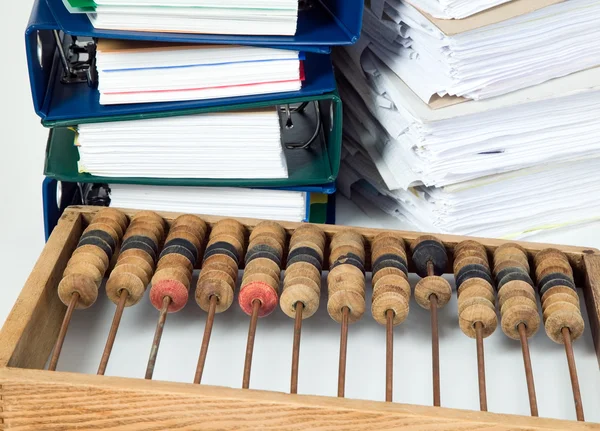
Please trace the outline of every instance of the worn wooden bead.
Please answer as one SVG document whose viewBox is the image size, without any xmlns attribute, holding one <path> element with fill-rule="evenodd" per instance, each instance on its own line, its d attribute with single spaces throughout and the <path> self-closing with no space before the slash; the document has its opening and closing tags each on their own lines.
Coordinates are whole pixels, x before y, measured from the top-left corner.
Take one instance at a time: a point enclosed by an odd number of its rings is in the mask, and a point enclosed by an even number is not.
<svg viewBox="0 0 600 431">
<path fill-rule="evenodd" d="M 436 276 L 430 276 L 420 280 L 415 287 L 414 293 L 416 302 L 422 307 L 426 309 L 431 309 L 431 304 L 430 299 L 431 295 L 435 295 L 437 299 L 437 308 L 443 308 L 449 301 L 452 294 L 452 289 L 447 280 L 442 277 Z"/>
<path fill-rule="evenodd" d="M 254 263 L 260 259 L 257 259 L 250 262 L 246 267 L 244 271 L 243 280 L 247 277 L 252 274 L 259 273 L 265 274 L 277 281 L 279 281 L 281 272 L 280 270 L 274 270 L 272 266 L 263 265 L 262 262 Z M 268 258 L 263 260 L 269 260 Z"/>
<path fill-rule="evenodd" d="M 305 262 L 297 262 L 287 267 L 285 271 L 285 278 L 296 276 L 304 276 L 312 279 L 320 283 L 321 277 L 321 272 L 317 268 L 310 264 Z"/>
<path fill-rule="evenodd" d="M 329 295 L 329 297 L 327 306 L 328 312 L 332 319 L 339 323 L 342 323 L 343 310 L 344 306 L 349 308 L 348 319 L 348 323 L 353 323 L 361 319 L 364 313 L 366 305 L 365 298 L 358 293 L 353 291 L 341 290 Z"/>
<path fill-rule="evenodd" d="M 566 302 L 570 303 L 580 309 L 579 298 L 575 298 L 571 295 L 567 293 L 556 293 L 546 297 L 546 300 L 542 304 L 542 311 L 546 310 L 550 306 L 555 303 L 562 302 Z"/>
<path fill-rule="evenodd" d="M 580 313 L 579 307 L 569 302 L 557 301 L 559 302 L 554 302 L 546 306 L 542 311 L 542 315 L 545 322 L 549 316 L 556 312 L 563 310 L 572 310 L 576 311 Z"/>
<path fill-rule="evenodd" d="M 579 310 L 571 304 L 567 303 L 566 306 L 554 312 L 544 319 L 545 330 L 550 339 L 559 344 L 564 344 L 564 339 L 562 333 L 563 328 L 568 328 L 571 334 L 571 339 L 574 341 L 579 338 L 583 334 L 585 327 L 585 323 Z"/>
<path fill-rule="evenodd" d="M 212 225 L 211 236 L 216 235 L 223 233 L 229 234 L 238 237 L 242 237 L 242 238 L 246 236 L 246 229 L 241 223 L 234 219 L 223 219 Z"/>
<path fill-rule="evenodd" d="M 459 315 L 467 308 L 473 305 L 483 305 L 487 306 L 491 309 L 495 310 L 494 304 L 490 301 L 482 297 L 472 297 L 464 298 L 464 300 L 462 296 L 458 299 L 458 313 Z"/>
<path fill-rule="evenodd" d="M 72 296 L 76 291 L 79 295 L 79 298 L 76 307 L 78 309 L 84 309 L 89 307 L 95 303 L 98 295 L 98 285 L 90 276 L 83 274 L 73 273 L 62 278 L 58 287 L 58 294 L 61 301 L 66 305 L 70 303 Z"/>
<path fill-rule="evenodd" d="M 532 286 L 525 282 L 521 280 L 514 280 L 507 283 L 499 290 L 498 295 L 498 302 L 501 309 L 506 300 L 513 297 L 523 297 L 535 302 L 536 298 L 535 292 Z"/>
<path fill-rule="evenodd" d="M 320 294 L 311 287 L 307 288 L 307 285 L 297 278 L 292 282 L 285 286 L 281 295 L 280 304 L 282 311 L 291 318 L 295 318 L 296 314 L 296 305 L 299 301 L 303 304 L 302 319 L 310 318 L 318 310 L 320 299 Z"/>
<path fill-rule="evenodd" d="M 83 231 L 82 236 L 88 234 L 88 235 L 95 232 L 99 233 L 103 233 L 103 236 L 106 237 L 106 241 L 110 244 L 113 249 L 115 249 L 121 238 L 118 234 L 116 230 L 111 227 L 111 225 L 105 223 L 101 223 L 93 222 Z M 105 236 L 108 235 L 108 237 Z"/>
<path fill-rule="evenodd" d="M 123 231 L 125 231 L 128 225 L 129 221 L 126 215 L 122 212 L 116 209 L 108 207 L 103 207 L 105 208 L 100 209 L 93 218 L 92 221 L 93 222 L 98 219 L 105 218 L 113 219 L 119 223 Z"/>
<path fill-rule="evenodd" d="M 124 259 L 127 257 L 135 257 L 143 260 L 152 267 L 154 267 L 154 261 L 151 255 L 145 251 L 140 249 L 129 249 L 119 253 L 118 259 Z"/>
<path fill-rule="evenodd" d="M 205 237 L 203 232 L 194 229 L 188 226 L 182 225 L 172 227 L 169 231 L 169 237 L 178 237 L 181 235 L 190 236 L 190 235 L 194 237 L 198 243 L 202 245 Z"/>
<path fill-rule="evenodd" d="M 455 260 L 453 266 L 453 272 L 458 273 L 461 268 L 467 265 L 475 264 L 480 265 L 485 267 L 489 270 L 490 269 L 488 260 L 477 256 L 466 256 L 468 257 L 463 257 L 459 260 Z"/>
<path fill-rule="evenodd" d="M 541 298 L 543 304 L 545 300 L 552 295 L 560 293 L 568 294 L 572 296 L 575 300 L 579 301 L 579 296 L 578 296 L 576 291 L 569 287 L 565 286 L 555 286 L 545 291 Z"/>
<path fill-rule="evenodd" d="M 494 267 L 493 273 L 497 278 L 502 270 L 509 268 L 520 268 L 525 272 L 529 273 L 528 267 L 524 266 L 521 261 L 513 259 L 507 259 L 497 263 Z"/>
<path fill-rule="evenodd" d="M 373 248 L 371 251 L 371 263 L 378 261 L 383 255 L 393 255 L 400 256 L 407 263 L 407 256 L 405 250 L 397 247 L 389 246 L 380 246 L 382 247 Z"/>
<path fill-rule="evenodd" d="M 345 231 L 338 232 L 334 235 L 331 241 L 330 246 L 330 251 L 341 245 L 345 245 L 350 243 L 354 243 L 360 246 L 364 247 L 364 237 L 357 232 L 350 230 L 343 230 Z"/>
<path fill-rule="evenodd" d="M 169 297 L 171 300 L 168 309 L 169 312 L 177 312 L 186 306 L 189 295 L 189 287 L 177 279 L 169 278 L 164 278 L 152 283 L 152 286 L 150 290 L 150 300 L 153 306 L 158 310 L 162 310 L 163 301 L 165 297 Z"/>
<path fill-rule="evenodd" d="M 159 231 L 155 228 L 154 230 L 149 228 L 149 226 L 140 227 L 130 226 L 127 230 L 123 238 L 123 242 L 130 238 L 140 236 L 149 238 L 156 246 L 157 251 L 162 241 L 162 237 Z"/>
<path fill-rule="evenodd" d="M 111 273 L 111 278 L 115 274 L 126 272 L 126 273 L 130 273 L 134 275 L 140 279 L 143 283 L 144 287 L 148 285 L 151 279 L 143 269 L 143 268 L 133 264 L 123 263 L 117 262 L 117 264 Z"/>
<path fill-rule="evenodd" d="M 541 280 L 548 275 L 552 274 L 556 274 L 558 273 L 563 274 L 573 281 L 573 273 L 571 267 L 557 266 L 549 266 L 544 268 L 544 270 L 535 272 L 539 274 L 537 280 Z"/>
<path fill-rule="evenodd" d="M 132 217 L 131 222 L 133 222 L 142 219 L 149 219 L 155 224 L 163 229 L 166 229 L 167 225 L 166 221 L 159 215 L 156 212 L 148 210 L 143 210 L 138 212 Z"/>
<path fill-rule="evenodd" d="M 364 247 L 358 247 L 351 245 L 346 245 L 342 246 L 339 246 L 332 250 L 329 257 L 329 264 L 332 265 L 336 260 L 342 256 L 347 255 L 350 253 L 359 257 L 361 261 L 364 265 L 365 259 L 365 252 Z"/>
<path fill-rule="evenodd" d="M 63 277 L 73 274 L 80 274 L 85 275 L 91 278 L 99 286 L 103 278 L 103 274 L 99 271 L 97 267 L 87 262 L 78 262 L 76 263 L 68 264 L 63 274 Z"/>
<path fill-rule="evenodd" d="M 176 280 L 183 284 L 189 290 L 191 279 L 191 274 L 183 268 L 176 266 L 171 266 L 169 267 L 163 267 L 155 272 L 154 276 L 152 278 L 151 282 L 153 285 L 159 281 L 164 280 Z"/>
<path fill-rule="evenodd" d="M 231 257 L 227 255 L 221 254 L 214 254 L 203 261 L 202 270 L 214 268 L 223 270 L 229 274 L 233 279 L 237 280 L 238 274 L 238 263 Z"/>
<path fill-rule="evenodd" d="M 139 257 L 133 256 L 127 256 L 123 257 L 119 256 L 116 266 L 127 264 L 133 265 L 143 270 L 147 280 L 151 280 L 154 272 L 153 267 L 149 265 L 147 261 Z"/>
<path fill-rule="evenodd" d="M 514 296 L 504 300 L 502 307 L 500 309 L 501 314 L 503 314 L 513 306 L 520 304 L 528 306 L 536 310 L 537 312 L 537 302 L 526 297 L 520 296 Z"/>
<path fill-rule="evenodd" d="M 69 260 L 67 266 L 74 265 L 78 263 L 84 263 L 92 265 L 97 268 L 100 273 L 104 275 L 107 269 L 107 265 L 105 265 L 105 260 L 94 254 L 90 253 L 79 253 L 77 254 L 73 254 Z M 101 254 L 105 257 L 104 253 Z"/>
<path fill-rule="evenodd" d="M 457 295 L 459 299 L 463 291 L 473 285 L 479 285 L 486 288 L 491 294 L 495 294 L 495 291 L 493 287 L 487 280 L 479 278 L 471 278 L 466 280 L 459 286 L 457 290 Z"/>
<path fill-rule="evenodd" d="M 216 269 L 202 272 L 197 282 L 195 294 L 196 301 L 202 310 L 209 312 L 211 297 L 216 295 L 217 299 L 216 313 L 220 313 L 226 311 L 230 307 L 233 302 L 234 297 L 235 281 L 227 272 Z"/>
<path fill-rule="evenodd" d="M 377 295 L 377 294 L 385 289 L 396 291 L 401 291 L 406 299 L 410 301 L 411 290 L 410 285 L 404 278 L 392 275 L 381 278 L 377 284 L 373 285 L 373 295 Z"/>
<path fill-rule="evenodd" d="M 481 252 L 482 254 L 487 256 L 487 252 L 484 246 L 478 242 L 471 240 L 466 240 L 457 244 L 454 248 L 454 253 L 455 255 L 466 249 L 477 250 Z"/>
<path fill-rule="evenodd" d="M 221 234 L 211 235 L 208 243 L 207 248 L 215 244 L 222 242 L 227 243 L 233 246 L 236 251 L 238 256 L 242 256 L 244 251 L 243 240 L 238 236 L 225 233 Z"/>
<path fill-rule="evenodd" d="M 304 224 L 299 227 L 295 229 L 290 240 L 290 248 L 294 246 L 296 242 L 305 240 L 313 242 L 319 245 L 320 250 L 325 250 L 326 239 L 326 235 L 320 228 L 315 225 L 311 224 Z"/>
<path fill-rule="evenodd" d="M 123 271 L 118 273 L 113 272 L 108 280 L 106 284 L 106 290 L 108 298 L 115 304 L 119 302 L 122 290 L 126 290 L 128 293 L 128 297 L 126 301 L 125 306 L 129 307 L 135 305 L 143 298 L 147 284 L 134 274 L 130 272 Z"/>
<path fill-rule="evenodd" d="M 317 282 L 315 279 L 304 276 L 297 275 L 289 277 L 285 276 L 283 284 L 283 289 L 290 285 L 299 285 L 316 293 L 320 295 L 320 278 Z"/>
<path fill-rule="evenodd" d="M 171 224 L 171 229 L 182 226 L 186 226 L 197 232 L 201 232 L 201 236 L 204 237 L 208 230 L 206 223 L 199 217 L 189 214 L 187 214 L 178 216 Z M 234 224 L 237 229 L 241 229 L 242 233 L 245 230 L 242 225 L 238 222 L 234 220 Z M 223 220 L 216 223 L 213 229 L 218 225 L 223 226 Z"/>
<path fill-rule="evenodd" d="M 530 338 L 537 333 L 540 325 L 540 317 L 537 307 L 533 307 L 527 298 L 517 297 L 512 298 L 515 302 L 502 313 L 501 326 L 504 333 L 510 338 L 518 341 L 520 337 L 518 326 L 522 323 L 525 325 L 527 339 Z"/>
<path fill-rule="evenodd" d="M 372 242 L 372 248 L 380 246 L 394 245 L 404 250 L 406 249 L 406 244 L 404 239 L 399 233 L 386 231 L 378 234 L 379 235 L 375 236 Z"/>
<path fill-rule="evenodd" d="M 403 293 L 397 291 L 395 292 L 388 291 L 372 297 L 371 310 L 374 320 L 383 325 L 387 325 L 387 314 L 388 310 L 392 310 L 394 314 L 392 325 L 396 326 L 404 322 L 409 313 L 409 303 Z"/>
<path fill-rule="evenodd" d="M 242 287 L 238 296 L 238 300 L 240 307 L 246 314 L 251 315 L 253 311 L 253 303 L 256 299 L 261 303 L 258 314 L 259 317 L 264 317 L 273 312 L 277 305 L 278 301 L 278 293 L 271 285 L 266 282 L 257 280 L 258 281 L 250 281 Z"/>
<path fill-rule="evenodd" d="M 373 275 L 372 280 L 372 284 L 374 285 L 378 282 L 380 278 L 386 275 L 396 275 L 400 276 L 404 278 L 408 281 L 408 277 L 406 273 L 398 268 L 392 267 L 381 268 L 376 274 Z"/>
<path fill-rule="evenodd" d="M 482 325 L 482 334 L 483 338 L 490 336 L 495 330 L 497 326 L 497 315 L 492 305 L 492 309 L 486 303 L 477 303 L 465 308 L 459 315 L 459 325 L 464 334 L 471 338 L 476 338 L 475 324 L 480 321 Z"/>
<path fill-rule="evenodd" d="M 348 280 L 359 283 L 364 287 L 365 282 L 365 278 L 363 273 L 359 269 L 352 265 L 339 265 L 329 271 L 327 278 L 328 284 L 331 283 L 344 282 Z"/>
<path fill-rule="evenodd" d="M 277 294 L 279 291 L 279 278 L 274 278 L 268 274 L 262 273 L 254 273 L 248 275 L 244 274 L 242 281 L 241 289 L 245 288 L 247 284 L 250 284 L 254 282 L 260 282 L 265 283 L 272 287 Z"/>
<path fill-rule="evenodd" d="M 475 297 L 484 298 L 489 301 L 493 304 L 495 304 L 495 294 L 487 288 L 487 284 L 479 283 L 474 283 L 463 289 L 462 288 L 459 298 L 460 301 L 466 300 L 467 298 L 471 298 Z"/>
<path fill-rule="evenodd" d="M 557 258 L 565 261 L 569 261 L 568 260 L 567 256 L 561 251 L 555 248 L 547 248 L 542 250 L 535 254 L 534 258 L 534 262 L 536 267 L 544 260 L 547 258 Z"/>
<path fill-rule="evenodd" d="M 106 224 L 110 226 L 117 234 L 119 238 L 123 238 L 124 231 L 120 223 L 116 220 L 112 218 L 102 217 L 94 217 L 94 223 Z"/>
<path fill-rule="evenodd" d="M 106 254 L 99 248 L 93 245 L 84 245 L 75 249 L 73 253 L 71 258 L 72 258 L 80 254 L 84 254 L 86 255 L 91 254 L 95 256 L 101 260 L 106 271 L 109 265 L 109 260 Z"/>
</svg>

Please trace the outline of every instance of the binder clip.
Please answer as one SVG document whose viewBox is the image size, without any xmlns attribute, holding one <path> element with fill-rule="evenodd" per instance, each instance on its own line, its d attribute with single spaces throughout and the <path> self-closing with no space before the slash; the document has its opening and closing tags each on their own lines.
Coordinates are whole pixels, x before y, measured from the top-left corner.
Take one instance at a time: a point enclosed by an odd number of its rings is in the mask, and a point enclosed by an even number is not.
<svg viewBox="0 0 600 431">
<path fill-rule="evenodd" d="M 52 30 L 56 44 L 63 71 L 61 82 L 65 84 L 87 83 L 88 87 L 96 87 L 98 80 L 96 66 L 96 41 L 91 38 L 83 38 L 79 39 L 75 36 L 68 35 L 64 34 L 64 42 L 61 38 L 58 30 Z"/>
<path fill-rule="evenodd" d="M 306 109 L 310 103 L 314 106 L 316 121 L 315 128 L 310 138 L 304 142 L 293 142 L 285 143 L 286 148 L 291 149 L 308 149 L 317 138 L 322 131 L 322 124 L 319 104 L 316 100 L 311 102 L 304 102 L 297 106 L 292 108 L 290 104 L 287 104 L 280 107 L 280 111 L 283 111 L 285 116 L 285 129 L 289 130 L 294 128 L 294 122 L 292 116 L 294 113 L 307 119 L 308 115 Z"/>
</svg>

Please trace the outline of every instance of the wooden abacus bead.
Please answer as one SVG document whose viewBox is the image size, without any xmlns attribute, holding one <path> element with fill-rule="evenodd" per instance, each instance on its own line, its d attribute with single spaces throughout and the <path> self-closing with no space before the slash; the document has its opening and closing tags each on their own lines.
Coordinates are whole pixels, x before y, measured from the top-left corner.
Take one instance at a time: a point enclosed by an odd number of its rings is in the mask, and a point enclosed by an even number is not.
<svg viewBox="0 0 600 431">
<path fill-rule="evenodd" d="M 332 264 L 328 277 L 328 311 L 330 315 L 336 322 L 341 323 L 343 316 L 343 310 L 346 306 L 349 310 L 348 317 L 348 322 L 351 323 L 358 321 L 364 313 L 365 309 L 365 293 L 364 262 L 360 260 L 360 256 L 349 254 L 339 256 L 337 260 Z M 351 231 L 342 231 L 335 234 L 331 243 L 331 252 L 334 252 L 337 247 L 343 246 L 349 243 L 364 250 L 364 238 L 358 233 Z"/>
<path fill-rule="evenodd" d="M 280 306 L 283 312 L 291 318 L 296 318 L 296 306 L 300 301 L 302 305 L 302 319 L 310 318 L 317 310 L 320 302 L 321 276 L 322 263 L 324 258 L 325 234 L 315 225 L 310 228 L 298 229 L 294 231 L 290 240 L 290 248 L 287 258 L 287 266 L 283 282 L 283 289 L 280 299 Z"/>
<path fill-rule="evenodd" d="M 124 233 L 129 223 L 129 221 L 127 217 L 124 213 L 117 209 L 111 208 L 106 207 L 99 210 L 96 214 L 92 219 L 92 222 L 104 218 L 112 219 L 116 221 L 120 226 Z"/>
<path fill-rule="evenodd" d="M 394 314 L 392 323 L 395 327 L 405 320 L 409 313 L 410 285 L 404 277 L 396 275 L 388 275 L 380 278 L 374 285 L 373 290 L 371 309 L 373 317 L 376 321 L 382 325 L 387 325 L 387 311 L 392 310 Z"/>
<path fill-rule="evenodd" d="M 511 339 L 519 340 L 520 336 L 518 326 L 522 323 L 525 325 L 527 338 L 533 337 L 539 328 L 540 320 L 536 302 L 530 298 L 525 296 L 516 295 L 508 298 L 505 298 L 501 307 L 501 326 L 504 333 Z"/>
<path fill-rule="evenodd" d="M 413 241 L 411 245 L 412 251 L 412 259 L 418 274 L 422 277 L 428 276 L 428 263 L 433 264 L 434 275 L 442 275 L 445 271 L 448 264 L 448 258 L 445 247 L 437 238 L 429 235 L 422 235 Z"/>
<path fill-rule="evenodd" d="M 275 222 L 267 221 L 259 223 L 253 230 L 251 242 L 246 253 L 246 265 L 250 267 L 250 272 L 244 274 L 238 300 L 241 308 L 247 315 L 252 315 L 253 304 L 256 300 L 260 301 L 258 316 L 263 317 L 273 312 L 277 305 L 279 298 L 279 291 L 280 271 L 283 255 L 283 248 L 281 244 L 285 244 L 286 236 L 285 230 Z M 251 263 L 258 259 L 271 259 L 277 268 L 267 266 L 264 262 L 260 265 Z"/>
<path fill-rule="evenodd" d="M 319 249 L 323 251 L 325 250 L 326 236 L 324 232 L 316 226 L 311 224 L 304 224 L 299 227 L 295 229 L 290 240 L 289 248 L 291 249 L 295 246 L 296 242 L 303 241 L 309 241 L 317 245 Z"/>
<path fill-rule="evenodd" d="M 494 266 L 496 266 L 500 263 L 509 260 L 514 260 L 519 262 L 519 266 L 523 267 L 528 273 L 530 269 L 526 250 L 518 244 L 512 243 L 503 244 L 496 249 L 493 256 Z"/>
<path fill-rule="evenodd" d="M 564 344 L 564 339 L 562 335 L 562 329 L 566 327 L 569 329 L 573 341 L 579 338 L 583 333 L 585 327 L 585 323 L 578 307 L 566 302 L 556 303 L 546 309 L 544 316 L 544 323 L 546 332 L 550 339 L 559 344 Z"/>
<path fill-rule="evenodd" d="M 476 338 L 475 323 L 480 322 L 483 328 L 482 335 L 485 338 L 491 335 L 495 330 L 497 326 L 497 317 L 494 306 L 491 302 L 484 298 L 469 298 L 464 303 L 459 312 L 459 325 L 464 334 L 471 338 Z"/>
<path fill-rule="evenodd" d="M 196 302 L 202 310 L 209 312 L 211 297 L 216 296 L 217 302 L 215 312 L 221 313 L 227 310 L 233 302 L 238 273 L 240 254 L 244 247 L 246 229 L 238 222 L 231 219 L 223 219 L 214 225 L 210 235 L 195 293 Z"/>
<path fill-rule="evenodd" d="M 90 275 L 78 273 L 73 273 L 62 278 L 58 287 L 58 294 L 60 299 L 65 305 L 69 304 L 74 293 L 79 293 L 79 298 L 76 307 L 78 309 L 84 309 L 89 307 L 95 303 L 98 295 L 98 285 Z"/>
<path fill-rule="evenodd" d="M 528 283 L 521 280 L 513 280 L 503 285 L 503 286 L 498 292 L 498 304 L 501 309 L 504 303 L 508 299 L 516 296 L 521 297 L 527 298 L 534 302 L 536 301 L 535 292 L 532 286 Z"/>
</svg>

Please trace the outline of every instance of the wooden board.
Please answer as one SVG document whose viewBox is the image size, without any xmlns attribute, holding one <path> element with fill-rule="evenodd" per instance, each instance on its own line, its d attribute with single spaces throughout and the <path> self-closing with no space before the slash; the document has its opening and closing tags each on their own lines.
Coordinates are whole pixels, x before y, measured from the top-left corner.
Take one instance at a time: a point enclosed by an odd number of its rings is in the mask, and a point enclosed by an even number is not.
<svg viewBox="0 0 600 431">
<path fill-rule="evenodd" d="M 147 430 L 178 429 L 228 429 L 285 430 L 306 429 L 349 430 L 424 429 L 447 430 L 529 430 L 600 429 L 600 424 L 584 423 L 452 409 L 279 393 L 122 378 L 42 371 L 55 339 L 66 307 L 57 299 L 56 290 L 61 273 L 85 225 L 100 208 L 96 207 L 73 207 L 65 212 L 54 230 L 0 334 L 0 430 L 90 429 Z M 591 328 L 597 352 L 600 359 L 600 345 L 598 341 L 600 308 L 600 251 L 593 249 L 552 245 L 566 252 L 575 270 L 587 281 L 583 287 Z M 436 235 L 451 249 L 467 237 Z M 550 245 L 520 242 L 530 255 Z M 506 241 L 477 238 L 490 251 Z M 370 241 L 382 230 L 354 228 Z M 329 236 L 348 227 L 320 225 Z M 261 220 L 240 219 L 250 230 Z M 422 234 L 415 232 L 400 232 L 409 241 Z M 168 222 L 177 217 L 177 213 L 160 213 Z M 301 224 L 281 222 L 289 232 Z M 220 217 L 200 216 L 209 223 L 215 223 Z M 136 212 L 124 210 L 129 216 Z"/>
</svg>

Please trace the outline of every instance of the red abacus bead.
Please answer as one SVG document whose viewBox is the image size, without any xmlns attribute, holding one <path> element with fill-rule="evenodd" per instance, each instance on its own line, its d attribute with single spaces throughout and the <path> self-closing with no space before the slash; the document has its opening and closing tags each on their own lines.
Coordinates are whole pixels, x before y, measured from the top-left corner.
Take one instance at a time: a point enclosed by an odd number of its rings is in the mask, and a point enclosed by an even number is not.
<svg viewBox="0 0 600 431">
<path fill-rule="evenodd" d="M 171 298 L 171 302 L 168 309 L 169 312 L 176 312 L 182 309 L 186 304 L 188 300 L 188 290 L 184 284 L 176 280 L 161 280 L 152 285 L 150 292 L 150 299 L 153 306 L 159 310 L 162 308 L 164 297 L 167 296 Z"/>
<path fill-rule="evenodd" d="M 246 314 L 251 315 L 253 308 L 253 302 L 258 299 L 261 303 L 258 316 L 263 317 L 272 313 L 277 306 L 278 302 L 278 296 L 276 291 L 267 283 L 255 281 L 243 286 L 239 293 L 238 300 L 240 306 Z"/>
</svg>

